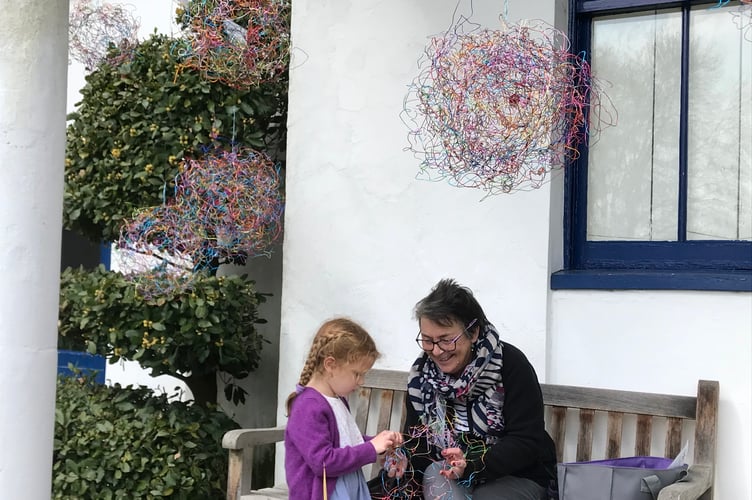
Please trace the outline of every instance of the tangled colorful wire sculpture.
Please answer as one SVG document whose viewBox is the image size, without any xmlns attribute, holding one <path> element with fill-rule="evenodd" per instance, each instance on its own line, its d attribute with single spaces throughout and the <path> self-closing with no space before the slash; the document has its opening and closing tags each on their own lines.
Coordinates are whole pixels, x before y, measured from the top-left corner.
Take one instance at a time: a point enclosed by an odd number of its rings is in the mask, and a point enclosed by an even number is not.
<svg viewBox="0 0 752 500">
<path fill-rule="evenodd" d="M 447 179 L 451 185 L 484 189 L 486 196 L 540 187 L 551 171 L 578 156 L 578 146 L 597 131 L 601 123 L 615 124 L 615 113 L 594 112 L 601 102 L 587 63 L 582 56 L 569 53 L 569 42 L 563 33 L 540 21 L 508 25 L 504 22 L 501 30 L 473 29 L 463 33 L 461 22 L 442 36 L 432 37 L 419 63 L 420 73 L 411 84 L 404 103 L 403 120 L 410 129 L 407 148 L 421 160 L 419 178 L 430 180 Z"/>
<path fill-rule="evenodd" d="M 124 6 L 106 3 L 95 2 L 91 0 L 77 0 L 71 9 L 69 17 L 69 50 L 71 59 L 82 63 L 87 70 L 92 70 L 103 60 L 107 57 L 108 51 L 111 47 L 136 44 L 139 26 L 139 22 Z"/>
<path fill-rule="evenodd" d="M 181 167 L 182 173 L 177 177 L 174 197 L 165 205 L 142 210 L 124 225 L 118 244 L 119 249 L 128 250 L 124 259 L 127 274 L 141 285 L 143 295 L 157 294 L 164 290 L 189 285 L 191 275 L 201 272 L 213 272 L 222 264 L 244 264 L 248 258 L 270 254 L 271 247 L 281 233 L 283 204 L 280 188 L 279 167 L 265 154 L 254 150 L 241 148 L 233 151 L 219 151 L 197 159 L 186 159 Z"/>
<path fill-rule="evenodd" d="M 183 23 L 187 28 L 186 36 L 190 42 L 190 51 L 186 64 L 196 68 L 210 81 L 220 81 L 234 88 L 246 88 L 274 80 L 287 69 L 289 61 L 290 32 L 289 28 L 290 0 L 191 0 L 182 12 Z"/>
<path fill-rule="evenodd" d="M 432 419 L 422 418 L 421 424 L 410 427 L 409 433 L 403 436 L 404 440 L 402 446 L 386 452 L 382 469 L 380 474 L 381 486 L 377 492 L 372 491 L 373 498 L 381 500 L 411 498 L 418 496 L 429 498 L 450 498 L 443 495 L 432 495 L 430 491 L 426 491 L 423 495 L 419 495 L 423 481 L 422 474 L 414 470 L 411 465 L 414 458 L 421 458 L 436 461 L 435 457 L 425 448 L 425 444 L 438 449 L 444 449 L 450 447 L 458 447 L 462 448 L 467 457 L 475 457 L 476 462 L 474 466 L 476 472 L 471 474 L 469 478 L 457 481 L 461 485 L 469 487 L 473 482 L 474 475 L 485 468 L 484 459 L 489 447 L 481 440 L 476 438 L 470 438 L 468 434 L 456 431 L 443 412 Z M 389 476 L 389 470 L 400 470 L 399 478 Z"/>
</svg>

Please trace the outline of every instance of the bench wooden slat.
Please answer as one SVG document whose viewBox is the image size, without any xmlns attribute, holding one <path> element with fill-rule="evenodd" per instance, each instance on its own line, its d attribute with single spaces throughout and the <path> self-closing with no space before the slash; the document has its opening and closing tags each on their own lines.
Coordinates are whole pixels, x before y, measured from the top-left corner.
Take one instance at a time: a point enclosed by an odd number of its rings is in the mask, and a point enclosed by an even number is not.
<svg viewBox="0 0 752 500">
<path fill-rule="evenodd" d="M 557 461 L 561 462 L 563 458 L 563 452 L 566 433 L 566 422 L 567 408 L 558 406 L 554 406 L 550 408 L 550 417 L 549 424 L 547 429 L 555 444 L 557 456 Z"/>
<path fill-rule="evenodd" d="M 682 419 L 672 417 L 667 419 L 667 425 L 665 445 L 666 455 L 668 457 L 676 457 L 681 450 L 682 444 Z"/>
<path fill-rule="evenodd" d="M 404 391 L 406 388 L 408 380 L 408 372 L 392 370 L 369 370 L 366 375 L 364 386 L 376 389 L 384 389 L 396 391 Z"/>
<path fill-rule="evenodd" d="M 654 415 L 658 416 L 687 418 L 694 419 L 696 410 L 696 398 L 690 397 L 616 390 L 557 385 L 542 384 L 541 386 L 546 404 L 573 408 L 584 408 L 605 411 L 619 411 L 625 413 Z"/>
<path fill-rule="evenodd" d="M 554 406 L 550 408 L 549 419 L 547 429 L 555 444 L 557 456 L 557 462 L 562 462 L 563 458 L 563 452 L 566 433 L 566 422 L 567 408 L 558 406 Z"/>
<path fill-rule="evenodd" d="M 624 414 L 621 412 L 615 412 L 608 412 L 606 448 L 605 458 L 617 458 L 621 456 L 621 448 L 623 425 L 623 418 Z"/>
<path fill-rule="evenodd" d="M 687 481 L 668 486 L 659 493 L 659 500 L 708 500 L 712 499 L 719 392 L 719 382 L 699 380 L 696 397 L 544 384 L 542 388 L 546 410 L 546 427 L 556 445 L 558 462 L 620 457 L 624 436 L 635 434 L 635 455 L 651 455 L 653 427 L 662 429 L 653 417 L 665 418 L 666 426 L 665 438 L 661 440 L 663 456 L 674 457 L 679 453 L 685 439 L 694 439 L 694 463 L 691 467 Z M 407 372 L 392 370 L 372 370 L 367 373 L 365 385 L 349 397 L 351 411 L 360 429 L 369 434 L 385 429 L 399 430 L 404 427 Z M 284 426 L 266 429 L 237 429 L 226 433 L 221 444 L 229 451 L 228 500 L 254 500 L 287 498 L 285 484 L 269 489 L 250 491 L 252 446 L 281 441 L 284 437 Z M 688 438 L 681 435 L 685 420 L 695 421 L 695 434 Z M 368 477 L 372 477 L 383 467 L 382 457 L 378 462 L 363 469 Z M 573 426 L 577 418 L 578 434 L 567 437 L 568 419 Z M 606 418 L 605 433 L 599 424 L 601 416 Z M 598 450 L 593 450 L 594 441 L 598 443 Z M 575 449 L 575 457 L 567 457 Z"/>
<path fill-rule="evenodd" d="M 392 414 L 393 392 L 392 390 L 382 390 L 378 416 L 377 417 L 376 429 L 381 429 L 379 430 L 387 429 L 389 426 Z"/>
<path fill-rule="evenodd" d="M 369 414 L 370 404 L 371 388 L 367 387 L 362 387 L 352 395 L 349 400 L 350 409 L 359 428 L 365 430 Z"/>
<path fill-rule="evenodd" d="M 390 425 L 393 407 L 392 409 L 394 390 L 381 390 L 380 399 L 380 404 L 378 410 L 378 414 L 375 429 L 378 431 L 388 429 Z M 365 475 L 367 479 L 371 479 L 375 477 L 381 469 L 383 467 L 386 455 L 383 454 L 378 456 L 376 463 L 371 466 L 369 473 Z"/>
<path fill-rule="evenodd" d="M 641 414 L 637 416 L 635 447 L 635 456 L 648 456 L 651 454 L 652 426 L 653 421 L 652 416 Z"/>
<path fill-rule="evenodd" d="M 586 461 L 591 459 L 592 447 L 592 440 L 593 434 L 592 430 L 595 410 L 587 409 L 581 409 L 579 413 L 579 428 L 576 455 L 576 461 Z"/>
<path fill-rule="evenodd" d="M 399 417 L 399 424 L 395 427 L 390 427 L 391 430 L 396 430 L 403 431 L 406 419 L 406 413 L 404 410 L 406 402 L 406 392 L 401 391 L 395 394 L 395 398 L 393 404 L 393 415 L 395 411 Z"/>
</svg>

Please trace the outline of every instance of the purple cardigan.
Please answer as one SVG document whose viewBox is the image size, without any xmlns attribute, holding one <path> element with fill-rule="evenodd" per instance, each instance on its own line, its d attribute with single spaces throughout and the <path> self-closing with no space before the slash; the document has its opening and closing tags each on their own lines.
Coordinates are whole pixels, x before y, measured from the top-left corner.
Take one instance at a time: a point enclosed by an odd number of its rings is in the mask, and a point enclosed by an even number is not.
<svg viewBox="0 0 752 500">
<path fill-rule="evenodd" d="M 291 500 L 323 500 L 323 482 L 324 466 L 326 467 L 327 491 L 330 497 L 335 489 L 336 477 L 357 470 L 363 466 L 376 461 L 377 455 L 374 446 L 368 441 L 356 446 L 339 447 L 340 439 L 334 412 L 324 396 L 314 389 L 305 387 L 293 401 L 285 432 L 285 472 Z"/>
</svg>

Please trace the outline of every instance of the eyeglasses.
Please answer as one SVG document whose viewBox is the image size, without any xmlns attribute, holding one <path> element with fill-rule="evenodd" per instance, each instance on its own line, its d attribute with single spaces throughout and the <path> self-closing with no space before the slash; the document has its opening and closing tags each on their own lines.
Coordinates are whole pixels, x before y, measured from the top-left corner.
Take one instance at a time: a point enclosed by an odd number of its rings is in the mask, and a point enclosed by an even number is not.
<svg viewBox="0 0 752 500">
<path fill-rule="evenodd" d="M 443 339 L 436 341 L 428 338 L 422 337 L 420 331 L 415 340 L 419 347 L 424 351 L 429 352 L 433 351 L 434 346 L 438 346 L 440 350 L 447 352 L 451 352 L 455 350 L 457 341 L 471 328 L 476 324 L 477 320 L 476 318 L 464 328 L 462 332 L 452 339 Z"/>
</svg>

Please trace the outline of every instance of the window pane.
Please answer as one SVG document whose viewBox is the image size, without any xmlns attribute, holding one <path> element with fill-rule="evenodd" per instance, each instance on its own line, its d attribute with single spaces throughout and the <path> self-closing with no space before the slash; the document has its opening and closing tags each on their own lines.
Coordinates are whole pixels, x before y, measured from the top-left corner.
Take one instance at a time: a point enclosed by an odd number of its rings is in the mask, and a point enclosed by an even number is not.
<svg viewBox="0 0 752 500">
<path fill-rule="evenodd" d="M 744 39 L 743 32 L 734 22 L 733 12 L 737 12 L 740 7 L 709 8 L 705 6 L 693 10 L 690 17 L 690 34 L 689 119 L 687 239 L 713 239 L 752 240 L 752 135 L 752 43 Z"/>
<path fill-rule="evenodd" d="M 587 240 L 677 240 L 679 123 L 680 109 L 681 14 L 678 10 L 665 11 L 601 17 L 594 20 L 592 30 L 592 74 L 602 83 L 618 114 L 617 126 L 604 129 L 590 146 L 588 174 Z"/>
</svg>

